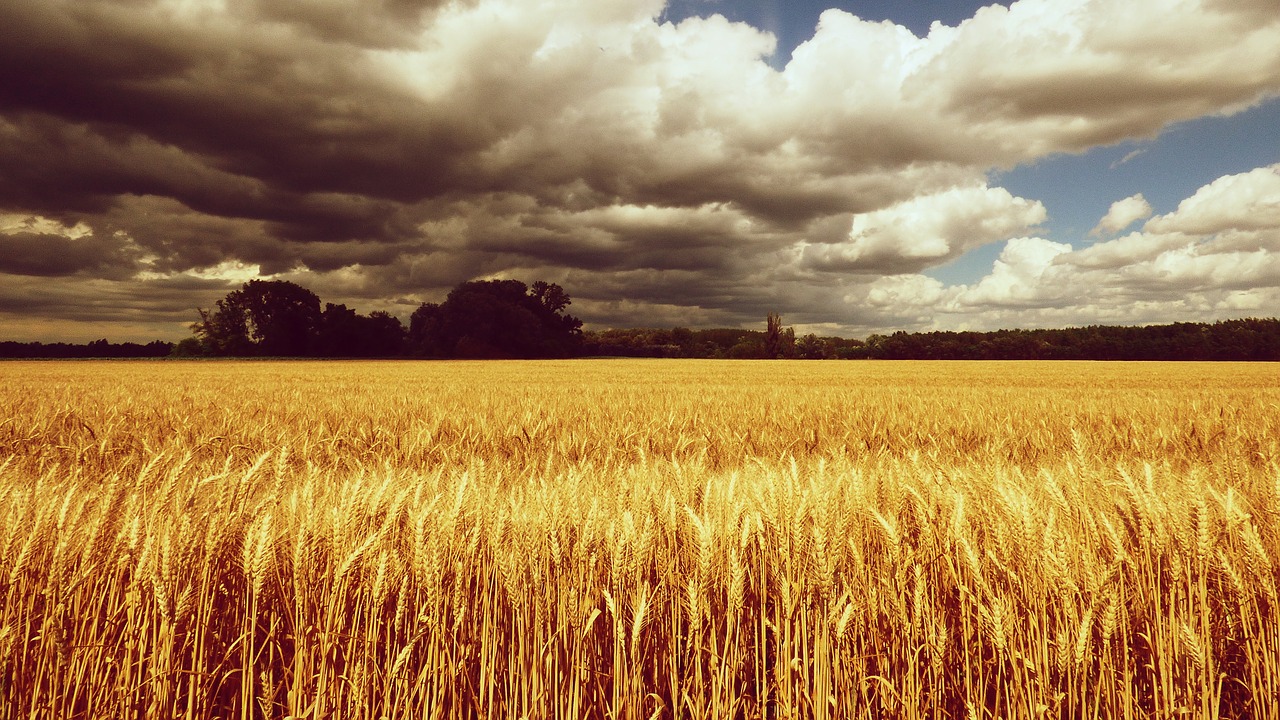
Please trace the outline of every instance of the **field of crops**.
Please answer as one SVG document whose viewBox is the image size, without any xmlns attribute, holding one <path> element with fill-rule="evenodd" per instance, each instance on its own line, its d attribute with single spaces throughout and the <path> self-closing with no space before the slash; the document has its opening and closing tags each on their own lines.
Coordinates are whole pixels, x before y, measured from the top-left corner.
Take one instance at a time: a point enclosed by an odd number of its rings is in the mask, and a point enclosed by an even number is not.
<svg viewBox="0 0 1280 720">
<path fill-rule="evenodd" d="M 1280 373 L 1274 365 L 1190 364 L 633 361 L 550 362 L 96 362 L 0 363 L 0 718 L 1172 718 L 1280 718 Z"/>
</svg>

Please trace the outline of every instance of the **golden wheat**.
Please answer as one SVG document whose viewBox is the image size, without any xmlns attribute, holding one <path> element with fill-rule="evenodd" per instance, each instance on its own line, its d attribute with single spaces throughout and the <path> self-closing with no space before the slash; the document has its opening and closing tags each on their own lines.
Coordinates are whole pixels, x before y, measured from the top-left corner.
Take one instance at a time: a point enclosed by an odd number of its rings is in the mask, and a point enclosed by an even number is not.
<svg viewBox="0 0 1280 720">
<path fill-rule="evenodd" d="M 1280 380 L 1271 366 L 1218 364 L 567 361 L 490 363 L 149 362 L 0 363 L 0 718 L 503 718 L 1204 717 L 1280 718 Z"/>
</svg>

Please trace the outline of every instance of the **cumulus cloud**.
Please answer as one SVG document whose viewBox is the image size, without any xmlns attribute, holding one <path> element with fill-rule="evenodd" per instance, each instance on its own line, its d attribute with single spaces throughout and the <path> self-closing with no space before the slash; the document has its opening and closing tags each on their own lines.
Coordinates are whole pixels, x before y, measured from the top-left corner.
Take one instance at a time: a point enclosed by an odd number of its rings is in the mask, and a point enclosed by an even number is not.
<svg viewBox="0 0 1280 720">
<path fill-rule="evenodd" d="M 852 272 L 915 272 L 951 259 L 971 249 L 1011 237 L 1046 220 L 1046 211 L 1041 203 L 1012 196 L 1006 189 L 983 186 L 955 188 L 905 201 L 881 210 L 854 216 L 848 239 L 843 242 L 805 247 L 805 259 L 810 266 L 820 270 Z"/>
<path fill-rule="evenodd" d="M 1071 291 L 1069 285 L 1060 282 L 1052 271 L 1054 261 L 1071 250 L 1070 245 L 1037 238 L 1023 238 L 1010 239 L 994 264 L 992 272 L 975 285 L 958 294 L 957 302 L 971 307 L 1036 306 L 1060 296 L 1063 291 Z"/>
<path fill-rule="evenodd" d="M 1004 326 L 1017 317 L 1023 325 L 1040 325 L 1187 320 L 1215 320 L 1274 309 L 1280 298 L 1280 217 L 1266 211 L 1280 200 L 1280 187 L 1271 184 L 1278 168 L 1271 167 L 1220 178 L 1200 189 L 1173 213 L 1150 219 L 1140 231 L 1078 249 L 1040 238 L 1017 238 L 1009 241 L 989 274 L 976 283 L 940 289 L 933 297 L 932 325 Z M 1235 210 L 1256 209 L 1258 213 L 1246 219 L 1219 213 L 1212 200 L 1236 203 Z M 1239 186 L 1252 190 L 1238 196 L 1228 191 Z"/>
<path fill-rule="evenodd" d="M 1272 165 L 1241 174 L 1223 177 L 1199 189 L 1193 196 L 1182 201 L 1175 212 L 1150 219 L 1144 229 L 1150 232 L 1173 232 L 1197 235 L 1204 235 L 1234 231 L 1274 230 L 1280 227 L 1280 165 Z"/>
<path fill-rule="evenodd" d="M 1274 30 L 1280 18 L 1280 7 L 1263 10 L 1252 3 L 1173 3 L 1162 0 L 1107 0 L 1081 1 L 1025 0 L 1006 7 L 994 4 L 979 11 L 973 19 L 953 29 L 936 27 L 929 40 L 946 46 L 915 79 L 945 89 L 947 113 L 967 117 L 973 124 L 969 136 L 1016 161 L 1051 152 L 1081 150 L 1126 139 L 1151 137 L 1176 120 L 1236 110 L 1278 91 L 1268 76 L 1280 69 Z"/>
<path fill-rule="evenodd" d="M 1073 252 L 1069 259 L 1070 264 L 1083 268 L 1112 270 L 1143 262 L 1148 262 L 1158 257 L 1163 253 L 1187 245 L 1187 238 L 1176 234 L 1167 234 L 1136 232 L 1105 242 L 1100 242 Z"/>
<path fill-rule="evenodd" d="M 1139 193 L 1114 203 L 1110 206 L 1109 210 L 1089 234 L 1094 236 L 1113 235 L 1127 228 L 1137 221 L 1150 217 L 1153 210 L 1142 194 Z"/>
<path fill-rule="evenodd" d="M 662 0 L 366 0 L 298 3 L 279 0 L 10 0 L 0 10 L 7 41 L 0 43 L 0 212 L 86 229 L 79 239 L 35 225 L 0 237 L 4 279 L 55 278 L 70 299 L 100 289 L 103 302 L 236 263 L 374 305 L 408 307 L 469 278 L 527 273 L 567 282 L 588 322 L 642 324 L 673 306 L 709 323 L 739 324 L 780 308 L 798 321 L 857 329 L 876 326 L 875 303 L 858 306 L 881 276 L 918 274 L 986 244 L 1028 236 L 1045 220 L 1044 205 L 987 183 L 990 170 L 1125 140 L 1152 137 L 1173 122 L 1241 110 L 1280 93 L 1280 5 L 1252 0 L 1027 0 L 983 9 L 958 27 L 935 25 L 927 37 L 832 9 L 781 71 L 767 64 L 777 45 L 772 34 L 716 16 L 664 23 Z M 1150 220 L 1141 237 L 1068 266 L 1102 272 L 1111 258 L 1176 249 L 1150 237 L 1213 234 L 1220 251 L 1240 253 L 1239 270 L 1269 241 L 1258 234 L 1272 212 L 1274 169 L 1190 199 L 1177 212 Z M 187 285 L 185 306 L 207 305 L 223 285 Z M 1110 213 L 1100 227 L 1115 234 L 1138 219 Z M 1009 257 L 1007 272 L 1030 272 L 1027 257 Z M 970 298 L 999 295 L 995 280 Z M 10 295 L 0 312 L 18 313 Z"/>
<path fill-rule="evenodd" d="M 845 300 L 870 308 L 886 327 L 913 329 L 938 326 L 937 318 L 940 308 L 946 307 L 955 293 L 938 280 L 919 274 L 903 274 L 878 278 L 865 288 L 865 296 L 860 298 L 856 292 Z"/>
</svg>

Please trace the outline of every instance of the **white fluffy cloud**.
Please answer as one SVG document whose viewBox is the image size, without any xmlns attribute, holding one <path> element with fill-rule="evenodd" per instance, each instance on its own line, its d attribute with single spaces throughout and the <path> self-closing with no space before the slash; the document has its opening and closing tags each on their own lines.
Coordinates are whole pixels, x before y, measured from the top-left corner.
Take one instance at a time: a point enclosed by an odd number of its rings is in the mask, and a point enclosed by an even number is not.
<svg viewBox="0 0 1280 720">
<path fill-rule="evenodd" d="M 993 265 L 992 272 L 973 287 L 966 288 L 958 294 L 957 303 L 968 307 L 1037 306 L 1053 300 L 1075 290 L 1050 270 L 1056 260 L 1071 250 L 1069 245 L 1038 238 L 1024 238 L 1011 239 Z"/>
<path fill-rule="evenodd" d="M 1038 157 L 1048 152 L 1080 150 L 1129 138 L 1151 136 L 1173 121 L 1236 109 L 1277 91 L 1272 79 L 1280 69 L 1276 48 L 1280 5 L 1265 13 L 1256 4 L 1155 0 L 1023 0 L 1006 7 L 995 5 L 980 10 L 973 19 L 953 29 L 936 27 L 928 41 L 941 46 L 929 64 L 913 81 L 925 81 L 931 90 L 943 92 L 947 119 L 965 118 L 972 124 L 962 133 L 987 156 L 1002 154 L 1014 161 Z"/>
<path fill-rule="evenodd" d="M 1272 314 L 1280 301 L 1280 217 L 1270 211 L 1280 200 L 1280 185 L 1272 184 L 1280 167 L 1273 166 L 1218 179 L 1200 189 L 1171 214 L 1150 219 L 1143 230 L 1078 249 L 1042 238 L 1015 238 L 1008 241 L 989 274 L 974 284 L 948 287 L 922 275 L 910 275 L 876 282 L 870 296 L 872 303 L 913 307 L 922 327 L 983 328 L 1099 323 L 1133 323 L 1181 320 L 1213 320 L 1249 314 Z M 1256 210 L 1247 220 L 1233 213 Z"/>
<path fill-rule="evenodd" d="M 883 277 L 871 283 L 866 296 L 866 301 L 873 306 L 883 310 L 890 310 L 931 308 L 939 304 L 947 295 L 945 286 L 936 279 L 917 274 L 907 274 Z"/>
<path fill-rule="evenodd" d="M 855 215 L 848 238 L 842 242 L 807 246 L 803 253 L 809 266 L 823 271 L 876 273 L 917 271 L 944 262 L 972 249 L 1021 233 L 1045 220 L 1046 212 L 1042 203 L 1012 196 L 1005 188 L 990 188 L 983 185 L 954 188 L 914 198 L 877 211 Z"/>
<path fill-rule="evenodd" d="M 1280 164 L 1256 169 L 1247 173 L 1223 177 L 1201 188 L 1191 197 L 1182 201 L 1173 213 L 1153 218 L 1146 224 L 1144 231 L 1160 233 L 1183 233 L 1193 235 L 1206 235 L 1231 231 L 1274 231 L 1280 227 Z"/>
<path fill-rule="evenodd" d="M 1150 217 L 1153 210 L 1142 194 L 1139 193 L 1114 203 L 1110 207 L 1108 212 L 1089 234 L 1097 236 L 1117 233 L 1127 228 L 1137 221 Z"/>
</svg>

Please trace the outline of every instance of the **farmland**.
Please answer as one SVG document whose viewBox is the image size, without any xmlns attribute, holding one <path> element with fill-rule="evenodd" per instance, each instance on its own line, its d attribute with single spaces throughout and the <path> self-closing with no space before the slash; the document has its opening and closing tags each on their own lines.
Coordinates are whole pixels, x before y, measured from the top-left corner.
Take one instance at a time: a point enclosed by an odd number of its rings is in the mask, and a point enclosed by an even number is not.
<svg viewBox="0 0 1280 720">
<path fill-rule="evenodd" d="M 1280 717 L 1280 378 L 1274 366 L 1250 364 L 821 362 L 581 360 L 533 362 L 109 362 L 0 363 L 0 717 L 691 718 Z"/>
</svg>

